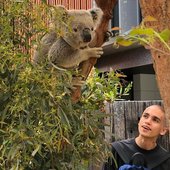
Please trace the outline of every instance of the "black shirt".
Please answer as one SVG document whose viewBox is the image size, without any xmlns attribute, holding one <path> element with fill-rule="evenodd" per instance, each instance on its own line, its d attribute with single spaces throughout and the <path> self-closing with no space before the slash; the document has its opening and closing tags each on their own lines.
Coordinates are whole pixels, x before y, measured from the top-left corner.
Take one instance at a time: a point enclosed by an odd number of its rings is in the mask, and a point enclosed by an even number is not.
<svg viewBox="0 0 170 170">
<path fill-rule="evenodd" d="M 150 150 L 146 150 L 141 148 L 136 144 L 135 139 L 129 139 L 127 140 L 123 140 L 118 142 L 114 142 L 112 145 L 112 151 L 114 158 L 115 159 L 109 159 L 107 163 L 104 164 L 103 169 L 104 170 L 118 170 L 118 168 L 122 165 L 126 163 L 129 163 L 131 158 L 134 153 L 138 152 L 143 153 L 147 162 L 148 168 L 150 168 L 152 170 L 169 170 L 170 168 L 170 156 L 169 152 L 168 152 L 159 145 L 157 145 L 154 149 Z M 117 163 L 117 167 L 116 165 Z"/>
</svg>

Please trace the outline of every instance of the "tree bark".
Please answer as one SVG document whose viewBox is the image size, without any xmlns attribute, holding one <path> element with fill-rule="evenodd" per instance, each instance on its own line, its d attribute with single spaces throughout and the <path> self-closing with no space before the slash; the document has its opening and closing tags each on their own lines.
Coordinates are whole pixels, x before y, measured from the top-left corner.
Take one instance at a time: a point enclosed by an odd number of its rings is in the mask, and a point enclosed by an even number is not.
<svg viewBox="0 0 170 170">
<path fill-rule="evenodd" d="M 153 62 L 154 70 L 155 70 L 158 87 L 159 88 L 161 97 L 163 101 L 166 114 L 166 117 L 168 125 L 170 125 L 170 99 L 169 95 L 170 89 L 170 51 L 167 49 L 165 47 L 158 39 L 154 43 L 154 47 L 155 47 L 162 50 L 166 52 L 166 54 L 161 53 L 153 49 L 151 49 L 151 53 Z M 170 29 L 170 1 L 168 0 L 140 0 L 140 4 L 143 17 L 150 16 L 154 17 L 157 21 L 155 22 L 148 22 L 146 23 L 146 27 L 151 27 L 155 29 L 155 30 L 159 32 L 165 29 Z M 169 40 L 168 45 L 170 45 L 170 41 Z"/>
<path fill-rule="evenodd" d="M 112 10 L 115 5 L 117 1 L 118 0 L 95 0 L 98 7 L 102 9 L 103 13 L 102 19 L 100 24 L 98 26 L 95 31 L 96 33 L 94 38 L 90 45 L 90 47 L 101 47 L 104 42 L 106 33 L 108 30 L 109 21 L 112 17 Z M 80 65 L 81 75 L 83 76 L 83 80 L 86 80 L 91 70 L 96 63 L 97 59 L 95 58 L 90 58 L 90 59 L 84 62 Z M 77 102 L 79 99 L 81 95 L 81 86 L 77 86 L 72 92 L 72 98 L 73 102 Z"/>
</svg>

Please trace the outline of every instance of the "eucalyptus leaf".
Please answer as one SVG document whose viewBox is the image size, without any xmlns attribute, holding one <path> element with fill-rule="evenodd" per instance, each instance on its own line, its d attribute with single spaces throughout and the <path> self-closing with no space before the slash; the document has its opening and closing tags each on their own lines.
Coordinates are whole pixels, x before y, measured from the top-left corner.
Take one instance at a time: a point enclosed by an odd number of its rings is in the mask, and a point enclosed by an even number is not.
<svg viewBox="0 0 170 170">
<path fill-rule="evenodd" d="M 166 42 L 168 42 L 170 39 L 170 29 L 166 29 L 164 30 L 159 34 L 162 39 Z"/>
<path fill-rule="evenodd" d="M 133 44 L 134 42 L 130 40 L 122 38 L 118 38 L 116 41 L 118 42 L 116 43 L 122 46 L 129 46 Z"/>
<path fill-rule="evenodd" d="M 130 31 L 129 35 L 134 36 L 135 35 L 139 35 L 152 36 L 154 35 L 154 30 L 151 28 L 143 28 L 145 29 L 138 27 L 140 28 L 134 28 Z"/>
<path fill-rule="evenodd" d="M 38 145 L 32 153 L 31 155 L 34 157 L 35 155 L 39 150 L 41 146 L 42 145 Z"/>
</svg>

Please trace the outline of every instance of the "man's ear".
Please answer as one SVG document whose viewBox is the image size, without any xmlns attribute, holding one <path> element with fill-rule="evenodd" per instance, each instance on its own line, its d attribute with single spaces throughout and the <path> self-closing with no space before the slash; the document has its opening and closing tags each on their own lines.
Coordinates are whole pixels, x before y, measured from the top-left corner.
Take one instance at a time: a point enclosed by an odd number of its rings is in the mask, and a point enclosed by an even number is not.
<svg viewBox="0 0 170 170">
<path fill-rule="evenodd" d="M 166 134 L 169 130 L 169 128 L 167 127 L 165 127 L 161 130 L 160 135 L 162 136 Z"/>
</svg>

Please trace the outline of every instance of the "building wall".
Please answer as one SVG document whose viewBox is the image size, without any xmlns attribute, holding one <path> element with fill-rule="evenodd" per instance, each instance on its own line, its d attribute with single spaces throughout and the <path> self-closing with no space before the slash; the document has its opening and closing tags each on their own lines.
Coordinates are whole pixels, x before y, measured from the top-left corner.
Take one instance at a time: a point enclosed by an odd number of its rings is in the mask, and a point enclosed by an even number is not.
<svg viewBox="0 0 170 170">
<path fill-rule="evenodd" d="M 137 74 L 133 75 L 133 84 L 134 84 L 133 88 L 134 100 L 159 100 L 161 99 L 158 87 L 157 86 L 156 78 L 154 74 Z"/>
<path fill-rule="evenodd" d="M 109 45 L 111 46 L 103 47 L 104 51 L 104 55 L 102 55 L 102 57 L 97 60 L 96 67 L 101 70 L 104 71 L 109 71 L 111 67 L 114 71 L 114 69 L 125 69 L 137 67 L 145 65 L 152 64 L 151 56 L 150 55 L 150 51 L 145 49 L 144 47 L 140 47 L 127 50 L 126 49 L 123 51 L 122 47 L 118 47 L 120 48 L 118 49 L 113 48 L 113 45 Z M 107 54 L 109 55 L 106 55 Z"/>
<path fill-rule="evenodd" d="M 133 87 L 131 91 L 131 94 L 127 100 L 157 100 L 161 99 L 160 97 L 159 90 L 156 83 L 154 72 L 150 74 L 150 70 L 145 69 L 145 70 L 139 69 L 147 66 L 151 68 L 153 63 L 150 51 L 145 49 L 144 47 L 137 44 L 127 47 L 120 46 L 119 48 L 113 48 L 113 44 L 115 41 L 114 37 L 107 42 L 103 45 L 104 53 L 101 58 L 98 59 L 96 65 L 95 65 L 99 70 L 104 71 L 109 71 L 110 69 L 117 70 L 126 70 L 125 75 L 128 71 L 127 80 L 133 82 Z M 118 33 L 121 34 L 126 34 L 134 27 L 138 26 L 142 19 L 139 4 L 139 0 L 118 0 L 117 4 L 113 10 L 113 17 L 110 23 L 110 28 L 118 27 L 122 28 L 118 31 L 113 31 L 114 34 Z M 134 72 L 136 71 L 138 70 L 138 73 Z"/>
</svg>

